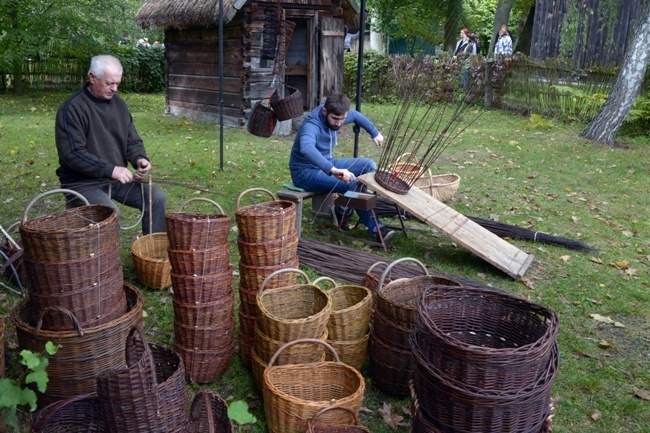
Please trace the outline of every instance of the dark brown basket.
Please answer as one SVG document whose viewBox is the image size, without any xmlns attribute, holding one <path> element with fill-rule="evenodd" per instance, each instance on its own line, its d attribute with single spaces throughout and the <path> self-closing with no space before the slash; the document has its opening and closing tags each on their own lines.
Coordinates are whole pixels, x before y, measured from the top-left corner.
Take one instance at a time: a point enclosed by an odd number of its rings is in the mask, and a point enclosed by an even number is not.
<svg viewBox="0 0 650 433">
<path fill-rule="evenodd" d="M 250 335 L 243 333 L 240 327 L 238 334 L 239 352 L 242 363 L 245 367 L 252 368 L 252 358 L 251 354 L 255 339 L 254 335 Z M 261 392 L 261 387 L 257 389 Z"/>
<path fill-rule="evenodd" d="M 254 105 L 249 114 L 249 118 L 247 124 L 247 131 L 252 134 L 259 137 L 267 138 L 271 136 L 274 130 L 277 120 L 272 109 L 267 104 L 267 102 L 260 100 Z"/>
<path fill-rule="evenodd" d="M 223 272 L 229 266 L 230 252 L 230 246 L 227 242 L 211 248 L 206 249 L 186 251 L 187 250 L 168 250 L 168 255 L 171 267 L 172 273 L 192 276 L 199 276 Z"/>
<path fill-rule="evenodd" d="M 241 303 L 238 311 L 239 315 L 239 324 L 240 330 L 242 330 L 245 334 L 250 335 L 254 335 L 255 326 L 257 322 L 257 315 L 249 314 L 243 311 L 243 305 Z"/>
<path fill-rule="evenodd" d="M 60 192 L 79 194 L 69 190 L 54 190 L 39 195 L 28 204 L 25 210 L 22 222 L 19 227 L 25 256 L 33 260 L 59 262 L 81 259 L 96 255 L 111 247 L 118 240 L 119 228 L 118 218 L 119 212 L 110 206 L 100 205 L 89 205 L 68 209 L 28 220 L 28 214 L 34 204 L 43 197 Z"/>
<path fill-rule="evenodd" d="M 287 200 L 277 200 L 273 193 L 263 188 L 251 188 L 241 193 L 237 199 L 236 210 L 236 221 L 242 242 L 262 243 L 284 238 L 289 238 L 297 233 L 295 225 L 296 217 L 296 208 L 295 203 Z M 272 201 L 241 206 L 241 200 L 245 195 L 255 191 L 259 191 L 269 195 L 274 200 Z"/>
<path fill-rule="evenodd" d="M 241 262 L 246 265 L 257 266 L 271 266 L 278 265 L 297 258 L 298 243 L 299 239 L 296 232 L 287 237 L 283 237 L 279 239 L 260 242 L 246 242 L 239 238 L 237 240 L 237 244 L 240 254 Z"/>
<path fill-rule="evenodd" d="M 411 185 L 404 180 L 399 176 L 399 172 L 384 170 L 386 169 L 378 169 L 375 173 L 375 179 L 379 185 L 383 187 L 389 191 L 393 192 L 397 194 L 403 195 L 407 194 L 411 187 Z"/>
<path fill-rule="evenodd" d="M 232 271 L 229 267 L 220 273 L 198 276 L 189 276 L 178 274 L 171 274 L 171 279 L 173 290 L 173 299 L 179 302 L 190 304 L 201 304 L 234 299 L 234 293 L 232 290 Z"/>
<path fill-rule="evenodd" d="M 216 325 L 203 327 L 183 325 L 174 321 L 174 341 L 176 346 L 203 351 L 214 351 L 218 348 L 227 345 L 231 345 L 234 341 L 235 320 L 233 315 Z"/>
<path fill-rule="evenodd" d="M 202 384 L 215 382 L 221 378 L 228 368 L 234 352 L 234 341 L 213 351 L 203 351 L 195 349 L 189 349 L 174 345 L 174 351 L 182 358 L 186 368 L 186 377 L 189 382 Z"/>
<path fill-rule="evenodd" d="M 272 109 L 278 121 L 290 120 L 303 114 L 303 101 L 301 92 L 297 89 L 288 85 L 284 84 L 285 88 L 285 95 L 282 99 L 278 94 L 278 90 L 276 89 L 271 96 L 270 103 Z"/>
<path fill-rule="evenodd" d="M 364 275 L 361 285 L 367 288 L 375 294 L 379 286 L 379 281 L 382 275 L 383 271 L 382 267 L 385 269 L 388 265 L 388 263 L 383 261 L 379 261 L 371 265 Z M 384 279 L 384 284 L 389 284 L 392 280 L 388 274 Z"/>
<path fill-rule="evenodd" d="M 409 384 L 411 399 L 412 432 L 413 433 L 444 433 L 434 425 L 427 418 L 419 404 L 419 400 L 413 384 L 412 379 Z"/>
<path fill-rule="evenodd" d="M 158 385 L 156 390 L 159 409 L 163 407 L 161 417 L 165 420 L 160 431 L 171 432 L 187 433 L 189 426 L 189 419 L 187 411 L 188 402 L 185 390 L 186 384 L 186 371 L 184 363 L 181 357 L 174 350 L 154 344 L 150 343 L 149 344 L 156 366 L 156 376 Z"/>
<path fill-rule="evenodd" d="M 44 398 L 45 403 L 77 395 L 96 392 L 96 376 L 106 370 L 123 367 L 125 363 L 124 352 L 127 336 L 134 327 L 142 326 L 142 312 L 144 297 L 138 289 L 127 283 L 123 283 L 127 298 L 128 312 L 121 317 L 104 325 L 86 329 L 80 328 L 74 331 L 50 331 L 42 330 L 37 316 L 27 299 L 23 300 L 12 309 L 11 320 L 15 324 L 19 348 L 38 353 L 44 352 L 46 343 L 50 341 L 61 346 L 57 354 L 49 358 L 48 374 L 49 382 Z"/>
<path fill-rule="evenodd" d="M 289 260 L 282 264 L 270 266 L 252 266 L 239 263 L 240 279 L 240 284 L 248 291 L 258 291 L 260 286 L 268 276 L 280 269 L 298 268 L 299 264 L 299 260 L 297 256 L 294 260 Z M 297 278 L 295 274 L 289 273 L 276 276 L 272 281 L 267 282 L 266 287 L 267 289 L 283 287 L 296 284 Z"/>
<path fill-rule="evenodd" d="M 373 383 L 376 387 L 385 392 L 397 396 L 408 396 L 409 391 L 408 386 L 408 382 L 414 370 L 414 365 L 411 350 L 402 349 L 398 347 L 393 346 L 391 342 L 386 342 L 379 336 L 375 334 L 373 329 L 370 336 L 369 359 L 369 368 Z"/>
<path fill-rule="evenodd" d="M 227 239 L 231 226 L 231 218 L 225 214 L 220 205 L 210 199 L 204 198 L 194 198 L 186 201 L 182 204 L 177 212 L 170 212 L 166 214 L 167 234 L 169 239 L 170 249 L 187 251 L 198 250 L 203 250 L 227 244 Z M 213 205 L 219 210 L 219 214 L 212 214 L 193 212 L 186 212 L 182 210 L 190 203 L 198 201 L 207 202 Z"/>
<path fill-rule="evenodd" d="M 197 303 L 189 304 L 173 300 L 174 321 L 186 326 L 197 326 L 202 327 L 214 325 L 233 317 L 235 304 L 233 296 L 226 300 L 221 300 L 208 303 Z"/>
<path fill-rule="evenodd" d="M 86 258 L 61 262 L 38 261 L 25 258 L 24 263 L 29 272 L 25 282 L 28 286 L 30 294 L 42 295 L 72 293 L 79 291 L 83 288 L 97 283 L 116 273 L 116 267 L 120 265 L 120 245 L 118 241 L 98 255 L 92 254 Z"/>
<path fill-rule="evenodd" d="M 558 364 L 557 345 L 553 350 L 553 356 L 549 363 L 547 372 L 534 385 L 511 392 L 493 392 L 457 386 L 448 380 L 446 375 L 428 365 L 420 347 L 412 340 L 415 369 L 413 375 L 414 388 L 419 400 L 419 404 L 428 419 L 445 431 L 454 431 L 466 433 L 479 431 L 483 432 L 496 431 L 506 433 L 530 433 L 542 431 L 550 413 L 551 403 L 551 392 Z"/>
<path fill-rule="evenodd" d="M 257 317 L 257 293 L 259 288 L 255 288 L 254 290 L 249 289 L 240 285 L 238 288 L 240 299 L 240 310 L 247 315 L 253 316 Z"/>
<path fill-rule="evenodd" d="M 31 433 L 107 433 L 108 431 L 100 403 L 98 397 L 91 394 L 85 394 L 61 400 L 50 404 L 39 410 L 33 418 L 31 424 Z"/>
<path fill-rule="evenodd" d="M 486 391 L 516 391 L 536 383 L 540 377 L 546 374 L 559 328 L 559 321 L 555 312 L 547 308 L 501 292 L 465 287 L 459 289 L 442 286 L 432 286 L 423 291 L 418 300 L 418 328 L 414 336 L 430 366 L 444 373 L 447 380 L 459 386 L 479 388 Z"/>
<path fill-rule="evenodd" d="M 379 310 L 375 309 L 373 312 L 372 320 L 373 324 L 373 332 L 377 335 L 381 337 L 384 341 L 388 341 L 392 344 L 402 349 L 410 350 L 410 335 L 415 329 L 415 324 L 407 327 L 400 323 L 394 321 L 382 314 Z"/>
<path fill-rule="evenodd" d="M 113 274 L 96 284 L 71 293 L 42 295 L 30 294 L 29 300 L 42 321 L 42 328 L 52 331 L 73 331 L 77 325 L 86 328 L 90 328 L 108 323 L 122 316 L 127 310 L 126 294 L 123 288 L 124 281 L 121 264 L 113 270 Z"/>
<path fill-rule="evenodd" d="M 361 425 L 357 413 L 346 407 L 336 406 L 330 406 L 319 411 L 309 423 L 306 433 L 372 433 L 369 429 Z M 346 413 L 349 419 L 344 421 L 340 414 L 333 419 L 330 418 L 331 412 L 338 412 Z"/>
<path fill-rule="evenodd" d="M 219 396 L 216 392 L 208 390 L 202 389 L 195 396 L 192 402 L 189 423 L 189 433 L 234 433 L 234 428 L 232 423 L 228 416 L 228 406 L 224 399 Z"/>
</svg>

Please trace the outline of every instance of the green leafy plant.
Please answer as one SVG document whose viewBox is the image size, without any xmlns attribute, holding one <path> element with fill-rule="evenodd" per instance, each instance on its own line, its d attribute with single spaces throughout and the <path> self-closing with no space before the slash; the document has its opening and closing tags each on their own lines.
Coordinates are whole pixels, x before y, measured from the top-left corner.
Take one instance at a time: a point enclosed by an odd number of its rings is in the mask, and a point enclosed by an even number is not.
<svg viewBox="0 0 650 433">
<path fill-rule="evenodd" d="M 553 126 L 553 121 L 545 119 L 542 115 L 538 114 L 531 114 L 530 118 L 526 121 L 526 125 L 523 129 L 530 130 L 550 130 Z"/>
<path fill-rule="evenodd" d="M 48 341 L 45 347 L 45 352 L 41 353 L 34 353 L 28 350 L 24 350 L 20 351 L 21 363 L 26 368 L 18 379 L 4 378 L 0 379 L 0 414 L 7 425 L 12 426 L 17 432 L 19 427 L 18 423 L 17 412 L 17 407 L 28 405 L 31 411 L 35 411 L 37 407 L 37 396 L 35 391 L 27 386 L 33 383 L 39 392 L 44 393 L 47 387 L 48 377 L 46 370 L 49 364 L 49 361 L 46 355 L 55 355 L 61 346 Z"/>
<path fill-rule="evenodd" d="M 246 401 L 238 400 L 233 402 L 229 405 L 227 413 L 229 418 L 234 421 L 240 424 L 252 424 L 258 421 L 257 420 L 256 417 L 249 412 L 249 407 Z"/>
</svg>

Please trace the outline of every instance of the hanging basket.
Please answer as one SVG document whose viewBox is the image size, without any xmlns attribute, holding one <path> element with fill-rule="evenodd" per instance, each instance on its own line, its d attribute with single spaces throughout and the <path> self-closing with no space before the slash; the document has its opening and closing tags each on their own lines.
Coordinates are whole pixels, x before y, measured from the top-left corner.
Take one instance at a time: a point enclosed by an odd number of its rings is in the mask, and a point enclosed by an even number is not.
<svg viewBox="0 0 650 433">
<path fill-rule="evenodd" d="M 450 199 L 455 195 L 460 183 L 460 175 L 450 173 L 433 176 L 429 168 L 428 174 L 420 177 L 415 181 L 413 185 L 439 201 L 445 201 Z"/>
<path fill-rule="evenodd" d="M 297 89 L 286 84 L 284 84 L 285 88 L 285 97 L 280 99 L 277 88 L 273 93 L 270 99 L 270 105 L 278 121 L 290 120 L 303 114 L 303 101 L 301 92 Z"/>
<path fill-rule="evenodd" d="M 171 284 L 171 267 L 168 256 L 168 252 L 169 242 L 166 233 L 153 233 L 142 236 L 131 244 L 131 253 L 134 266 L 139 281 L 145 286 L 156 289 L 163 289 L 168 288 Z"/>
<path fill-rule="evenodd" d="M 315 415 L 313 419 L 309 421 L 306 433 L 372 433 L 369 429 L 364 426 L 362 426 L 356 413 L 345 407 L 335 406 L 331 406 L 321 410 Z M 350 420 L 340 424 L 340 419 L 335 423 L 328 418 L 329 412 L 336 412 L 341 411 L 347 414 Z"/>
<path fill-rule="evenodd" d="M 273 193 L 263 188 L 251 188 L 241 193 L 237 199 L 236 210 L 236 220 L 242 242 L 262 243 L 285 238 L 289 238 L 296 233 L 295 223 L 296 219 L 296 207 L 293 202 L 285 200 L 277 200 Z M 242 206 L 241 201 L 244 196 L 255 191 L 263 192 L 271 197 L 271 201 Z"/>
<path fill-rule="evenodd" d="M 224 399 L 219 396 L 216 392 L 204 389 L 201 389 L 195 396 L 192 402 L 189 421 L 189 433 L 234 433 L 234 427 L 228 415 L 228 406 Z"/>
<path fill-rule="evenodd" d="M 303 272 L 297 269 L 282 269 L 268 276 L 259 289 L 257 300 L 258 311 L 257 324 L 266 335 L 273 339 L 281 341 L 290 341 L 301 338 L 319 338 L 325 332 L 332 306 L 332 299 L 328 294 L 316 285 L 310 282 L 309 277 Z M 265 291 L 265 282 L 273 279 L 277 273 L 293 272 L 302 275 L 306 283 Z"/>
<path fill-rule="evenodd" d="M 281 347 L 271 359 L 263 375 L 263 396 L 267 425 L 271 433 L 305 433 L 309 421 L 313 419 L 320 410 L 333 405 L 345 407 L 358 414 L 364 396 L 365 384 L 363 376 L 355 369 L 342 363 L 331 346 L 323 341 L 315 339 L 305 339 L 290 342 Z M 305 364 L 274 365 L 283 350 L 299 343 L 310 342 L 323 345 L 333 354 L 335 361 L 327 361 Z M 334 414 L 324 418 L 330 422 L 344 422 Z"/>
<path fill-rule="evenodd" d="M 258 101 L 251 110 L 249 114 L 249 118 L 247 124 L 247 128 L 248 132 L 258 137 L 267 138 L 271 136 L 274 130 L 277 120 L 272 109 L 262 101 Z"/>
<path fill-rule="evenodd" d="M 223 210 L 219 204 L 207 198 L 193 198 L 186 201 L 182 204 L 177 212 L 171 212 L 166 214 L 167 233 L 171 250 L 180 250 L 187 251 L 204 250 L 219 247 L 223 250 L 228 249 L 223 246 L 228 244 L 227 237 L 230 231 L 231 225 L 231 218 L 225 214 Z M 217 207 L 219 214 L 213 214 L 194 212 L 188 212 L 184 211 L 185 206 L 193 202 L 206 202 Z"/>
</svg>

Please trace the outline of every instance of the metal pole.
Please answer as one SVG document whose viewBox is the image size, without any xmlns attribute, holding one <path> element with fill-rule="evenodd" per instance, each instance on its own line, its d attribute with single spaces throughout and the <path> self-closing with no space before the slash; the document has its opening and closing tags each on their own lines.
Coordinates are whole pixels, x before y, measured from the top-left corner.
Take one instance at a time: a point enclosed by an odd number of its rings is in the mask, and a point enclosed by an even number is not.
<svg viewBox="0 0 650 433">
<path fill-rule="evenodd" d="M 223 52 L 224 48 L 223 37 L 223 0 L 219 0 L 219 107 L 220 129 L 220 171 L 224 170 L 223 162 L 224 160 L 223 128 L 223 110 L 224 106 L 223 93 L 223 78 L 224 56 Z"/>
<path fill-rule="evenodd" d="M 356 111 L 361 111 L 362 78 L 363 74 L 363 56 L 365 36 L 365 10 L 366 0 L 361 0 L 360 21 L 360 26 L 359 33 L 360 31 L 359 43 L 357 71 L 356 107 Z M 358 157 L 359 137 L 360 129 L 356 124 L 353 129 L 355 135 L 354 140 L 354 158 Z"/>
</svg>

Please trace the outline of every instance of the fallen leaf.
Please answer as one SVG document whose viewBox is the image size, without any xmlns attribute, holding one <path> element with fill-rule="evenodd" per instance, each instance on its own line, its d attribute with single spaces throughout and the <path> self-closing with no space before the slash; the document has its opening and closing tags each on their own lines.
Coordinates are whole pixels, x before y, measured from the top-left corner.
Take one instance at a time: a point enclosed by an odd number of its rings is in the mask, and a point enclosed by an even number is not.
<svg viewBox="0 0 650 433">
<path fill-rule="evenodd" d="M 578 223 L 580 220 L 580 218 L 575 216 L 572 216 L 571 219 L 574 223 Z"/>
<path fill-rule="evenodd" d="M 614 266 L 620 269 L 626 269 L 629 265 L 628 261 L 624 260 L 620 260 L 613 263 L 611 264 Z"/>
<path fill-rule="evenodd" d="M 611 324 L 615 323 L 614 322 L 614 320 L 609 317 L 606 317 L 596 313 L 592 314 L 590 314 L 590 317 L 599 322 Z"/>
<path fill-rule="evenodd" d="M 520 281 L 528 288 L 532 290 L 535 290 L 535 287 L 533 282 L 529 279 L 525 277 L 522 277 Z"/>
<path fill-rule="evenodd" d="M 628 267 L 625 272 L 629 275 L 631 276 L 635 275 L 637 271 L 636 269 L 632 267 Z"/>
<path fill-rule="evenodd" d="M 587 302 L 588 301 L 594 304 L 601 305 L 602 305 L 602 301 L 597 300 L 595 299 L 591 299 L 587 298 Z"/>
<path fill-rule="evenodd" d="M 378 409 L 378 413 L 382 416 L 382 418 L 387 425 L 393 430 L 397 430 L 402 423 L 404 418 L 396 413 L 392 413 L 391 405 L 384 402 L 382 408 Z"/>
<path fill-rule="evenodd" d="M 589 260 L 594 263 L 599 264 L 603 264 L 603 261 L 601 259 L 593 257 L 592 256 Z"/>
<path fill-rule="evenodd" d="M 650 392 L 639 388 L 634 387 L 635 395 L 636 396 L 644 400 L 650 400 Z"/>
<path fill-rule="evenodd" d="M 601 340 L 600 342 L 599 340 L 598 346 L 604 349 L 607 349 L 615 347 L 615 345 L 605 340 Z"/>
<path fill-rule="evenodd" d="M 596 410 L 591 416 L 591 417 L 593 420 L 597 420 L 601 418 L 602 417 L 602 413 L 600 411 Z"/>
<path fill-rule="evenodd" d="M 634 235 L 634 233 L 629 231 L 622 231 L 622 234 L 625 236 L 629 237 L 633 237 Z"/>
<path fill-rule="evenodd" d="M 561 256 L 560 259 L 565 262 L 569 261 L 570 257 L 569 255 L 563 255 L 565 256 Z"/>
</svg>

